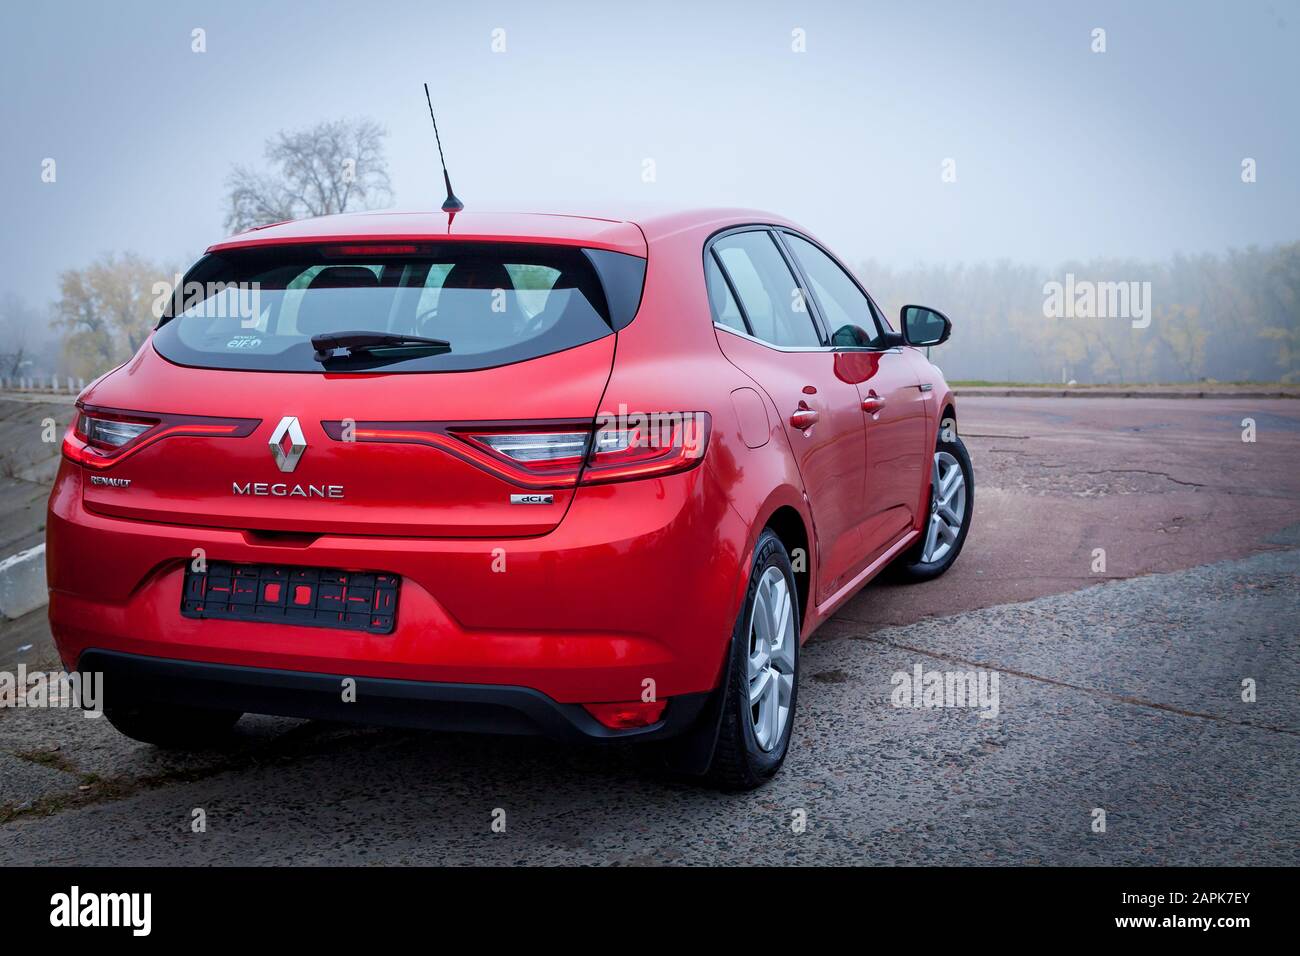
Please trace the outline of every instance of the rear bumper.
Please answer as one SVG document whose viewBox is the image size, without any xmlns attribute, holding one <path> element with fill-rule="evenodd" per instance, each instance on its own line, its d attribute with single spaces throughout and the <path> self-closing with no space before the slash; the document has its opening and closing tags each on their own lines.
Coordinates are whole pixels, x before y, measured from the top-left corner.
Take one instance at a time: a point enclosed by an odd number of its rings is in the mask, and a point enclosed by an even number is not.
<svg viewBox="0 0 1300 956">
<path fill-rule="evenodd" d="M 157 658 L 89 648 L 80 655 L 77 670 L 102 674 L 106 708 L 118 701 L 147 701 L 344 722 L 474 733 L 538 734 L 569 741 L 597 741 L 661 739 L 676 735 L 693 724 L 708 697 L 706 693 L 684 695 L 670 699 L 662 720 L 643 728 L 612 730 L 597 722 L 580 704 L 561 704 L 530 688 L 355 677 L 354 700 L 343 701 L 342 682 L 347 675 L 256 668 Z"/>
<path fill-rule="evenodd" d="M 51 629 L 65 665 L 73 668 L 90 649 L 176 661 L 381 680 L 514 688 L 536 692 L 559 704 L 640 701 L 651 681 L 658 700 L 706 692 L 717 685 L 742 591 L 747 529 L 706 467 L 659 479 L 581 488 L 559 528 L 542 537 L 507 539 L 436 539 L 323 534 L 308 543 L 283 543 L 243 530 L 139 521 L 88 512 L 81 504 L 81 469 L 64 462 L 51 496 L 46 530 Z M 184 569 L 198 552 L 207 560 L 390 572 L 403 578 L 396 625 L 389 635 L 247 621 L 191 619 L 180 614 Z"/>
</svg>

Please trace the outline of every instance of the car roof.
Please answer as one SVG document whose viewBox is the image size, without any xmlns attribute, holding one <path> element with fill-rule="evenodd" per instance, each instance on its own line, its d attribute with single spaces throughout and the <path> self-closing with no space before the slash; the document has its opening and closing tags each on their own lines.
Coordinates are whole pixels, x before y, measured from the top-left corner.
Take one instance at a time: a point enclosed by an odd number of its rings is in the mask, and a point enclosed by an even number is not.
<svg viewBox="0 0 1300 956">
<path fill-rule="evenodd" d="M 685 229 L 719 228 L 746 223 L 793 225 L 782 217 L 756 210 L 721 208 L 679 208 L 645 205 L 624 208 L 621 213 L 543 212 L 507 210 L 465 210 L 458 213 L 386 211 L 348 213 L 275 223 L 250 229 L 210 246 L 208 252 L 262 245 L 299 244 L 306 242 L 426 240 L 448 237 L 463 241 L 536 241 L 599 248 L 645 257 L 648 242 Z"/>
</svg>

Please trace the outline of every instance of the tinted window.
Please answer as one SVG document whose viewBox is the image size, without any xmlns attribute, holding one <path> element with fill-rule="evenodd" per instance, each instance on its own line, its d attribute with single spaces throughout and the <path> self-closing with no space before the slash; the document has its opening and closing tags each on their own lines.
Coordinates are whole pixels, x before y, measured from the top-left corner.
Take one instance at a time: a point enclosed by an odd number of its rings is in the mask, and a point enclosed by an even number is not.
<svg viewBox="0 0 1300 956">
<path fill-rule="evenodd" d="M 632 315 L 612 315 L 596 263 L 589 250 L 561 246 L 485 243 L 443 243 L 368 254 L 364 247 L 267 247 L 228 251 L 204 257 L 187 277 L 183 295 L 153 338 L 156 349 L 165 357 L 182 364 L 219 368 L 321 372 L 310 337 L 324 332 L 379 331 L 450 341 L 448 353 L 360 355 L 341 363 L 333 359 L 329 371 L 449 371 L 503 365 L 578 346 L 608 335 Z M 619 290 L 617 302 L 634 313 L 641 290 Z M 627 283 L 633 271 L 618 264 L 616 282 Z M 644 276 L 644 260 L 637 259 L 639 276 Z M 619 260 L 637 258 L 609 253 Z"/>
<path fill-rule="evenodd" d="M 738 306 L 716 261 L 710 253 L 706 261 L 706 283 L 714 321 L 744 333 L 748 331 Z"/>
<path fill-rule="evenodd" d="M 807 277 L 822 315 L 832 334 L 832 344 L 838 346 L 883 347 L 874 311 L 868 299 L 843 269 L 819 248 L 801 237 L 786 232 L 783 237 Z"/>
<path fill-rule="evenodd" d="M 732 282 L 753 336 L 781 347 L 817 347 L 822 344 L 803 299 L 802 291 L 770 234 L 764 231 L 750 231 L 724 236 L 712 246 Z"/>
</svg>

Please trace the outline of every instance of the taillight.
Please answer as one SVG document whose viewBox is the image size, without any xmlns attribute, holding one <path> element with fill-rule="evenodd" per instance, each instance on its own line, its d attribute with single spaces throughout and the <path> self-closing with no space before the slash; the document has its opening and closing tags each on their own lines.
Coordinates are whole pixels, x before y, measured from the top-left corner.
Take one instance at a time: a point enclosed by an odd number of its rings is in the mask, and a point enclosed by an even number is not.
<svg viewBox="0 0 1300 956">
<path fill-rule="evenodd" d="M 349 432 L 342 422 L 321 422 L 330 438 L 342 441 L 424 444 L 445 450 L 523 487 L 539 489 L 614 482 L 673 473 L 691 468 L 703 458 L 711 423 L 707 412 L 612 417 L 593 426 L 586 422 L 527 422 L 481 426 L 426 422 L 388 423 L 355 423 Z"/>
<path fill-rule="evenodd" d="M 558 431 L 552 432 L 492 433 L 461 432 L 461 437 L 478 442 L 515 463 L 534 471 L 555 474 L 576 473 L 586 454 L 590 435 L 589 431 Z"/>
<path fill-rule="evenodd" d="M 231 419 L 132 412 L 81 405 L 76 419 L 65 435 L 62 450 L 65 457 L 78 464 L 93 469 L 106 469 L 162 438 L 184 435 L 198 437 L 247 437 L 260 423 L 260 419 Z"/>
<path fill-rule="evenodd" d="M 702 458 L 707 444 L 710 421 L 707 413 L 682 413 L 644 416 L 642 421 L 631 423 L 622 419 L 615 419 L 597 429 L 582 478 L 582 484 L 604 483 L 667 474 L 688 469 Z"/>
<path fill-rule="evenodd" d="M 86 443 L 98 449 L 110 451 L 120 448 L 158 423 L 157 419 L 136 421 L 96 417 L 83 413 L 78 416 L 76 433 L 84 439 Z"/>
</svg>

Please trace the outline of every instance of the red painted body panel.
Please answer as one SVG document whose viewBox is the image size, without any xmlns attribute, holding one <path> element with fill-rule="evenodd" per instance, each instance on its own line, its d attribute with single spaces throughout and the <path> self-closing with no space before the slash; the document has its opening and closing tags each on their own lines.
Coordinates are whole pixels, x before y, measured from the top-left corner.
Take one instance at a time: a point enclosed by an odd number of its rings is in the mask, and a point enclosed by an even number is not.
<svg viewBox="0 0 1300 956">
<path fill-rule="evenodd" d="M 788 355 L 714 329 L 705 287 L 701 250 L 713 232 L 742 223 L 794 224 L 770 215 L 728 209 L 642 215 L 634 220 L 486 213 L 368 214 L 277 225 L 242 234 L 211 247 L 370 239 L 558 242 L 646 256 L 647 274 L 638 317 L 615 335 L 540 359 L 475 373 L 329 374 L 201 370 L 171 364 L 146 343 L 132 361 L 88 387 L 81 402 L 109 409 L 261 420 L 246 438 L 167 437 L 101 473 L 131 479 L 130 490 L 90 485 L 87 469 L 65 459 L 50 499 L 47 533 L 51 628 L 68 667 L 88 648 L 195 661 L 369 677 L 523 686 L 571 703 L 638 701 L 649 678 L 662 698 L 714 689 L 745 591 L 755 540 L 778 509 L 797 515 L 810 546 L 803 639 L 920 530 L 930 477 L 928 462 L 942 407 L 954 404 L 943 378 L 912 350 L 873 356 L 812 352 L 783 366 L 786 382 L 773 387 L 772 365 Z M 333 442 L 320 423 L 348 419 L 394 422 L 581 419 L 631 411 L 707 412 L 712 422 L 704 462 L 681 474 L 558 490 L 549 509 L 510 506 L 511 483 L 433 447 Z M 180 582 L 197 548 L 210 560 L 392 572 L 403 577 L 396 631 L 389 636 L 288 625 L 180 617 Z M 267 445 L 271 428 L 285 414 L 300 418 L 311 450 L 292 480 L 338 482 L 350 489 L 343 501 L 232 500 L 229 483 L 277 479 Z M 827 412 L 808 438 L 785 423 L 801 398 Z M 859 404 L 873 390 L 886 395 L 888 412 L 873 418 Z M 927 397 L 916 387 L 922 376 L 934 385 Z"/>
<path fill-rule="evenodd" d="M 748 531 L 707 468 L 659 479 L 579 488 L 571 515 L 549 536 L 521 539 L 432 539 L 322 534 L 305 547 L 270 541 L 236 530 L 141 522 L 92 514 L 81 505 L 81 470 L 65 461 L 51 497 L 48 562 L 51 625 L 64 660 L 71 666 L 86 648 L 109 649 L 161 657 L 347 675 L 528 686 L 563 702 L 638 700 L 644 679 L 654 679 L 660 697 L 705 690 L 715 685 L 726 643 L 715 636 L 731 632 L 735 576 Z M 181 577 L 196 547 L 210 560 L 381 570 L 403 575 L 397 630 L 386 636 L 278 624 L 186 619 L 179 615 Z"/>
<path fill-rule="evenodd" d="M 789 448 L 795 449 L 795 463 L 810 501 L 817 545 L 818 584 L 813 593 L 819 602 L 866 565 L 862 529 L 866 435 L 856 386 L 836 375 L 837 354 L 827 351 L 776 351 L 759 342 L 719 329 L 716 334 L 723 352 L 732 363 L 752 376 L 769 395 L 770 415 L 783 427 Z M 795 412 L 814 412 L 819 418 L 806 430 L 791 423 Z"/>
<path fill-rule="evenodd" d="M 867 437 L 864 495 L 859 506 L 862 516 L 862 535 L 866 563 L 875 560 L 909 529 L 919 526 L 926 513 L 920 504 L 926 497 L 918 498 L 918 488 L 929 485 L 929 459 L 925 449 L 934 447 L 930 429 L 929 393 L 920 392 L 915 350 L 901 349 L 878 352 L 845 352 L 836 354 L 838 375 L 855 384 L 859 403 L 871 402 L 871 410 L 863 406 L 863 421 Z"/>
<path fill-rule="evenodd" d="M 375 212 L 346 214 L 269 225 L 238 234 L 209 247 L 209 252 L 256 245 L 300 244 L 306 242 L 427 241 L 433 240 L 542 242 L 598 248 L 645 257 L 646 241 L 640 229 L 631 222 L 576 216 L 494 212 L 427 213 Z"/>
<path fill-rule="evenodd" d="M 519 366 L 439 374 L 319 374 L 232 371 L 181 367 L 162 359 L 148 342 L 124 368 L 88 388 L 81 399 L 87 406 L 262 420 L 253 434 L 244 439 L 170 438 L 153 445 L 113 468 L 113 476 L 133 480 L 129 495 L 114 487 L 85 488 L 85 506 L 99 513 L 146 520 L 169 520 L 182 513 L 186 524 L 281 531 L 440 536 L 531 535 L 550 531 L 563 515 L 572 492 L 557 490 L 554 508 L 523 508 L 507 504 L 510 493 L 525 491 L 469 463 L 427 446 L 333 441 L 322 430 L 321 421 L 469 420 L 592 419 L 609 374 L 616 339 L 612 336 L 528 362 L 528 387 L 521 387 Z M 303 499 L 290 504 L 277 497 L 233 497 L 231 483 L 279 481 L 341 484 L 344 500 Z M 278 474 L 268 454 L 269 436 L 283 415 L 298 416 L 310 449 L 291 476 Z"/>
</svg>

